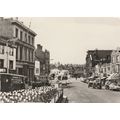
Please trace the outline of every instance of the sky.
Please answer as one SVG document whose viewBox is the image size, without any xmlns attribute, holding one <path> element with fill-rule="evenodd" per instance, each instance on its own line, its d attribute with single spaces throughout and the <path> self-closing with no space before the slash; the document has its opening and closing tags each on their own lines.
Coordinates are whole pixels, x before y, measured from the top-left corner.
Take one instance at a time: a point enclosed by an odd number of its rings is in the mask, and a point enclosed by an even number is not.
<svg viewBox="0 0 120 120">
<path fill-rule="evenodd" d="M 25 17 L 17 18 L 24 23 L 28 27 L 31 21 L 31 25 L 30 27 L 33 31 L 37 33 L 37 35 L 35 39 L 35 45 L 40 44 L 42 45 L 44 49 L 46 49 L 50 51 L 50 55 L 51 63 L 59 62 L 63 64 L 85 64 L 85 59 L 87 50 L 91 50 L 98 49 L 102 50 L 103 49 L 107 50 L 115 49 L 120 46 L 120 18 L 115 18 L 109 17 L 103 18 L 105 17 Z"/>
</svg>

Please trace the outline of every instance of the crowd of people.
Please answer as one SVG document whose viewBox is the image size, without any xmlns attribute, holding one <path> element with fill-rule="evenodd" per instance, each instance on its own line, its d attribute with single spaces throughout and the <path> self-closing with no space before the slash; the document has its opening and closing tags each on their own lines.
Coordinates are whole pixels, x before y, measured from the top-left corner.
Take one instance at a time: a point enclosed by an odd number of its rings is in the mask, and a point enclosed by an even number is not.
<svg viewBox="0 0 120 120">
<path fill-rule="evenodd" d="M 10 92 L 0 92 L 0 102 L 3 103 L 19 103 L 17 102 L 21 103 L 21 102 L 23 103 L 28 102 L 26 103 L 31 102 L 40 102 L 49 103 L 54 96 L 58 91 L 57 89 L 50 86 L 45 86 L 47 87 L 43 86 L 45 87 L 41 87 L 33 89 L 27 89 L 17 90 Z"/>
</svg>

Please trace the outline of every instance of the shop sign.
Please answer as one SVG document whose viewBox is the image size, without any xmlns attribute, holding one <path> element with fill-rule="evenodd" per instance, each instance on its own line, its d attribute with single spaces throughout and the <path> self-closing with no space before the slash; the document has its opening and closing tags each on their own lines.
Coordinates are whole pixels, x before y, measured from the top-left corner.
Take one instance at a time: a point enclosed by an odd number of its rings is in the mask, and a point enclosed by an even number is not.
<svg viewBox="0 0 120 120">
<path fill-rule="evenodd" d="M 0 73 L 6 73 L 6 69 L 2 68 L 4 69 L 0 69 Z"/>
</svg>

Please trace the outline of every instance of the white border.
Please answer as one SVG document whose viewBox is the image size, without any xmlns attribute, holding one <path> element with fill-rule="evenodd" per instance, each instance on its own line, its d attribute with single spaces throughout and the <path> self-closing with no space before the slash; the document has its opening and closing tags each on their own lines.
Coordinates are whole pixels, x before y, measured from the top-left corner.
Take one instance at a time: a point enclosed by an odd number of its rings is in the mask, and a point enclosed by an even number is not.
<svg viewBox="0 0 120 120">
<path fill-rule="evenodd" d="M 17 17 L 15 16 L 22 17 L 120 17 L 120 7 L 119 0 L 58 0 L 8 0 L 3 0 L 5 1 L 0 1 L 0 16 L 7 17 Z M 70 103 L 72 104 L 0 104 L 0 119 L 5 120 L 10 120 L 8 119 L 15 120 L 45 120 L 70 120 L 87 120 L 85 119 L 92 120 L 114 120 L 119 119 L 120 108 L 119 104 L 76 104 Z"/>
</svg>

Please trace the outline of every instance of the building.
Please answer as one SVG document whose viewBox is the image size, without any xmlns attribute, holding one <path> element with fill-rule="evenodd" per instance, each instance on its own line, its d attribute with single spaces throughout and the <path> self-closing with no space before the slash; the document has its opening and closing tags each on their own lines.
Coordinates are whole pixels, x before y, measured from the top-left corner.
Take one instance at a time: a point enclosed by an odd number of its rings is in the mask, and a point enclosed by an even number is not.
<svg viewBox="0 0 120 120">
<path fill-rule="evenodd" d="M 112 73 L 120 73 L 120 48 L 117 48 L 115 51 L 114 49 L 111 55 L 111 62 L 112 66 L 111 64 L 112 69 Z"/>
<path fill-rule="evenodd" d="M 95 66 L 99 64 L 99 66 L 100 66 L 105 63 L 110 63 L 111 61 L 111 56 L 112 50 L 99 50 L 95 49 L 97 50 L 89 50 L 87 51 L 86 60 L 86 70 L 87 76 L 91 76 L 94 72 L 95 74 Z"/>
<path fill-rule="evenodd" d="M 40 61 L 35 58 L 35 67 L 34 71 L 35 69 L 34 73 L 35 77 L 34 80 L 37 80 L 35 79 L 39 80 L 40 74 Z"/>
<path fill-rule="evenodd" d="M 34 66 L 35 68 L 34 59 L 34 44 L 36 33 L 29 28 L 23 24 L 24 23 L 17 20 L 19 19 L 7 18 L 9 19 L 0 18 L 0 36 L 2 36 L 10 38 L 18 38 L 18 40 L 16 42 L 16 47 L 17 45 L 16 52 L 16 73 L 18 74 L 27 76 L 30 81 L 34 78 Z"/>
<path fill-rule="evenodd" d="M 16 67 L 16 46 L 15 45 L 10 43 L 11 42 L 8 42 L 9 39 L 5 37 L 0 36 L 0 72 L 4 72 L 15 73 Z"/>
<path fill-rule="evenodd" d="M 49 74 L 50 72 L 50 54 L 48 50 L 43 51 L 43 45 L 42 47 L 39 43 L 37 46 L 37 49 L 35 51 L 35 59 L 39 61 L 40 63 L 40 76 L 44 76 Z"/>
<path fill-rule="evenodd" d="M 112 72 L 111 63 L 103 63 L 100 67 L 100 64 L 97 64 L 95 67 L 95 75 L 98 76 L 104 76 L 102 77 L 109 76 Z"/>
<path fill-rule="evenodd" d="M 50 72 L 50 52 L 47 50 L 45 50 L 44 54 L 45 52 L 45 74 L 47 74 L 47 76 Z"/>
</svg>

